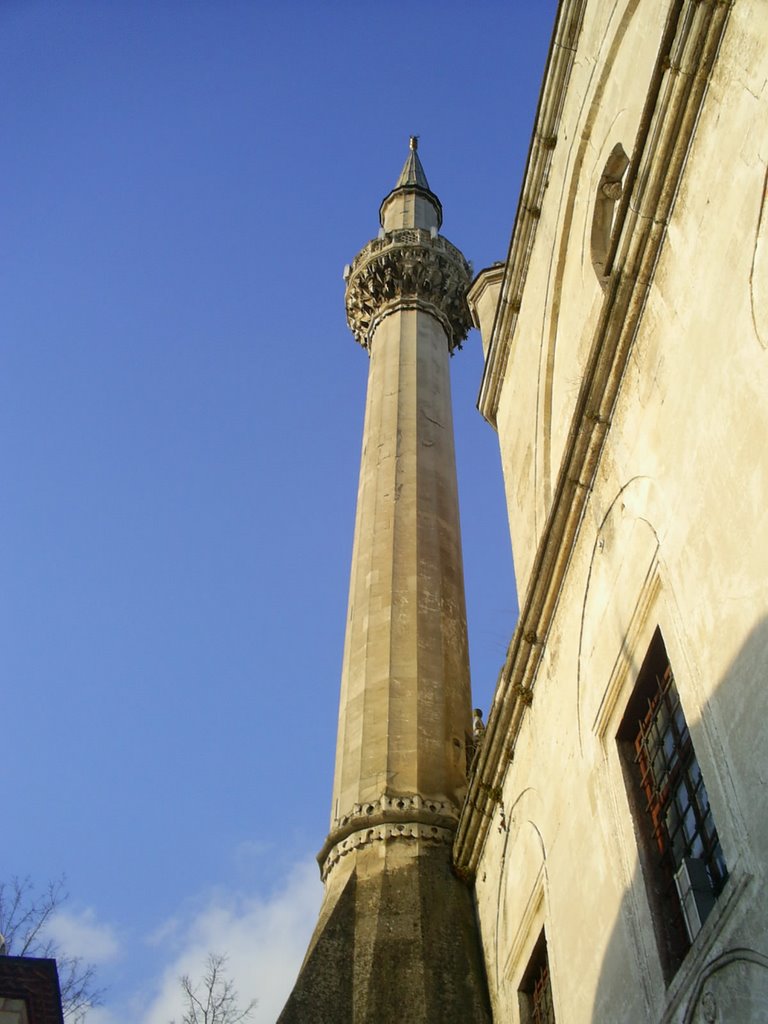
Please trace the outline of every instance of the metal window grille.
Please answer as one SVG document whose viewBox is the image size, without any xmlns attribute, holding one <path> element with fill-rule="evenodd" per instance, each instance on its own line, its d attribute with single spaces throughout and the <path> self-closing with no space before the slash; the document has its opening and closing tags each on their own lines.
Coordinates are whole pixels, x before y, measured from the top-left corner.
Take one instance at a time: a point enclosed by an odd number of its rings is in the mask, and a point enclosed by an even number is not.
<svg viewBox="0 0 768 1024">
<path fill-rule="evenodd" d="M 713 898 L 720 893 L 727 877 L 727 870 L 705 787 L 671 669 L 668 662 L 662 676 L 655 675 L 655 688 L 647 703 L 647 712 L 640 722 L 634 745 L 646 811 L 651 821 L 653 841 L 664 890 L 663 895 L 674 912 L 673 924 L 682 950 L 690 946 L 690 923 L 687 929 L 680 900 L 676 890 L 675 878 L 685 863 L 694 860 L 704 864 Z M 707 907 L 701 916 L 706 917 Z"/>
<path fill-rule="evenodd" d="M 534 979 L 531 995 L 531 1016 L 533 1024 L 555 1024 L 555 1019 L 548 963 L 546 959 L 540 966 Z"/>
</svg>

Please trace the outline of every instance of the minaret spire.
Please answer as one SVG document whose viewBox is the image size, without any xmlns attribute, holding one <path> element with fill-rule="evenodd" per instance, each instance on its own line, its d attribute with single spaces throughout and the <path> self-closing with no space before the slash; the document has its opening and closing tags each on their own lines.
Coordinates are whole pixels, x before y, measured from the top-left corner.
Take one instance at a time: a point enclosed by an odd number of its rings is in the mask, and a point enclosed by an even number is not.
<svg viewBox="0 0 768 1024">
<path fill-rule="evenodd" d="M 430 189 L 412 135 L 408 157 L 397 184 L 380 206 L 383 231 L 358 254 L 347 273 L 346 314 L 355 339 L 369 352 L 370 363 L 341 690 L 335 776 L 329 837 L 318 856 L 326 891 L 321 917 L 296 986 L 279 1024 L 309 1024 L 316 1021 L 426 1024 L 490 1020 L 471 893 L 451 872 L 451 845 L 465 793 L 472 727 L 466 619 L 449 377 L 449 355 L 465 336 L 471 323 L 465 298 L 471 271 L 460 251 L 438 234 L 443 209 Z"/>
<path fill-rule="evenodd" d="M 409 142 L 409 154 L 394 188 L 383 201 L 380 208 L 380 224 L 386 231 L 399 227 L 419 227 L 438 230 L 442 223 L 442 207 L 438 198 L 431 190 L 418 153 L 418 136 L 412 135 Z"/>
<path fill-rule="evenodd" d="M 398 188 L 410 186 L 416 186 L 425 191 L 431 192 L 424 170 L 418 155 L 418 136 L 412 134 L 409 141 L 409 147 L 410 151 L 395 187 Z"/>
</svg>

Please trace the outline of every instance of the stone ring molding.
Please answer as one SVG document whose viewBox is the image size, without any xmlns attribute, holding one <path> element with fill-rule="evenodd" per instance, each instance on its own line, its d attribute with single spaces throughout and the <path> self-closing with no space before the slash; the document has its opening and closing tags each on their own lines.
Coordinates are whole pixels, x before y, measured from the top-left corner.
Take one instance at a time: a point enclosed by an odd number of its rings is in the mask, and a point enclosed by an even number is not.
<svg viewBox="0 0 768 1024">
<path fill-rule="evenodd" d="M 321 865 L 321 877 L 324 882 L 336 864 L 347 854 L 358 848 L 378 842 L 396 839 L 413 839 L 451 846 L 455 835 L 455 830 L 426 825 L 416 822 L 409 822 L 398 824 L 383 824 L 354 832 L 332 846 Z"/>
<path fill-rule="evenodd" d="M 317 857 L 323 879 L 343 855 L 358 847 L 382 840 L 415 838 L 449 844 L 453 842 L 460 809 L 449 801 L 426 798 L 418 794 L 391 796 L 385 794 L 376 800 L 363 804 L 355 804 L 349 813 L 334 820 L 331 830 Z"/>
</svg>

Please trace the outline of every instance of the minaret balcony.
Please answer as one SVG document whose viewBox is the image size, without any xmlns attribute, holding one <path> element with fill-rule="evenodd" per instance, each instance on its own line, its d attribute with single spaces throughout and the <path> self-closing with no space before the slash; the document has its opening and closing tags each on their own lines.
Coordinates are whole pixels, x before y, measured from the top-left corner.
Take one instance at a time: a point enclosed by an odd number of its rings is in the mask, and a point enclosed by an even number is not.
<svg viewBox="0 0 768 1024">
<path fill-rule="evenodd" d="M 472 268 L 457 248 L 433 230 L 421 228 L 402 228 L 390 231 L 368 243 L 355 258 L 345 274 L 347 319 L 355 338 L 364 348 L 369 349 L 377 326 L 385 316 L 404 308 L 421 308 L 437 318 L 445 329 L 450 351 L 461 345 L 472 323 L 466 296 L 472 277 Z"/>
</svg>

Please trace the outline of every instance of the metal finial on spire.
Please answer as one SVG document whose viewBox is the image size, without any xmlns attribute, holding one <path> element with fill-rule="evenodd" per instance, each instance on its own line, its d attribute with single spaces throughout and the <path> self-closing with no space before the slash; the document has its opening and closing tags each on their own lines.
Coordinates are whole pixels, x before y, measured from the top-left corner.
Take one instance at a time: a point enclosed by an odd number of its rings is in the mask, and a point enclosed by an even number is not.
<svg viewBox="0 0 768 1024">
<path fill-rule="evenodd" d="M 409 146 L 412 151 L 416 151 L 418 149 L 419 135 L 411 135 L 409 139 Z"/>
</svg>

